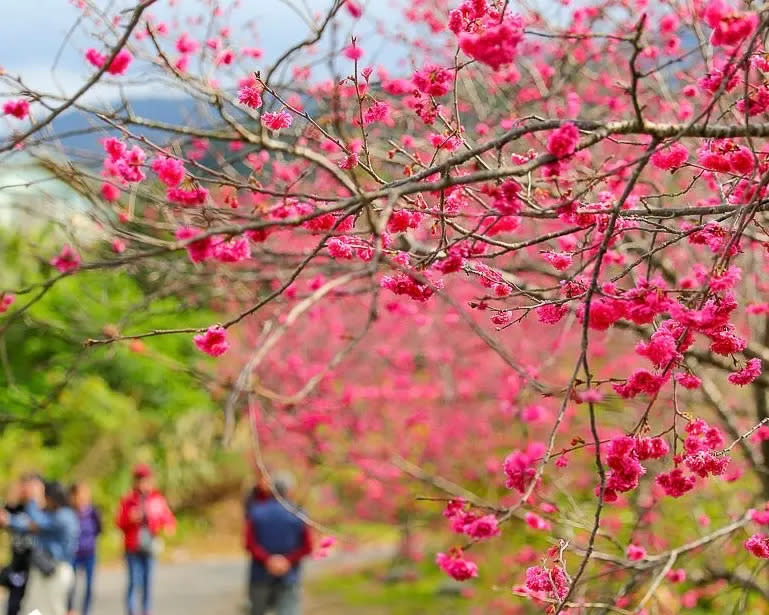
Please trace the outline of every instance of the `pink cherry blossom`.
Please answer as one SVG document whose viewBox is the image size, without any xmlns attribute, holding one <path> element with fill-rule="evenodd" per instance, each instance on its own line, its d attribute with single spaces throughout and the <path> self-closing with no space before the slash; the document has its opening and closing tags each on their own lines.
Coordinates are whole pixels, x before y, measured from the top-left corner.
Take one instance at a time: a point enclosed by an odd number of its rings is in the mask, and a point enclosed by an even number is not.
<svg viewBox="0 0 769 615">
<path fill-rule="evenodd" d="M 473 562 L 465 558 L 461 549 L 453 549 L 448 555 L 444 553 L 438 553 L 436 557 L 437 564 L 451 577 L 459 581 L 463 581 L 478 576 L 478 566 Z"/>
<path fill-rule="evenodd" d="M 248 84 L 241 87 L 238 93 L 238 99 L 241 104 L 254 109 L 260 108 L 262 106 L 263 102 L 260 89 L 256 86 L 251 84 Z"/>
<path fill-rule="evenodd" d="M 68 244 L 66 244 L 55 258 L 51 259 L 50 264 L 56 268 L 60 273 L 64 274 L 71 273 L 80 268 L 81 262 L 81 258 L 77 251 Z"/>
<path fill-rule="evenodd" d="M 579 131 L 575 125 L 571 123 L 567 123 L 554 131 L 549 135 L 547 142 L 547 151 L 557 158 L 564 158 L 569 156 L 575 152 L 579 139 Z"/>
<path fill-rule="evenodd" d="M 292 115 L 286 110 L 284 109 L 278 112 L 272 113 L 269 112 L 262 114 L 261 121 L 263 125 L 271 130 L 276 131 L 290 127 L 292 123 Z"/>
<path fill-rule="evenodd" d="M 728 377 L 728 381 L 733 384 L 741 386 L 749 384 L 761 375 L 762 371 L 762 366 L 761 359 L 757 358 L 751 358 L 741 370 L 731 373 Z"/>
<path fill-rule="evenodd" d="M 29 101 L 22 99 L 12 100 L 4 102 L 2 109 L 5 115 L 9 115 L 19 119 L 23 119 L 29 115 Z"/>
<path fill-rule="evenodd" d="M 183 163 L 177 159 L 164 156 L 161 155 L 154 159 L 151 164 L 152 169 L 163 183 L 170 188 L 178 186 L 184 179 L 186 172 Z"/>
<path fill-rule="evenodd" d="M 229 349 L 230 345 L 227 339 L 227 332 L 221 325 L 213 325 L 203 333 L 194 336 L 194 343 L 200 350 L 214 357 L 221 356 Z"/>
<path fill-rule="evenodd" d="M 14 293 L 6 292 L 0 294 L 0 313 L 7 312 L 16 299 L 16 295 Z"/>
</svg>

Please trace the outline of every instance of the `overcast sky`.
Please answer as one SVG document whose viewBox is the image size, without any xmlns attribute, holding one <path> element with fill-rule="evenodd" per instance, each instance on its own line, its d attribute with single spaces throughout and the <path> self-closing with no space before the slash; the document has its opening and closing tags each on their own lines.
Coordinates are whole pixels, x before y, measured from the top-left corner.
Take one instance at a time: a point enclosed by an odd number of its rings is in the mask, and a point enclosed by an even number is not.
<svg viewBox="0 0 769 615">
<path fill-rule="evenodd" d="M 73 4 L 73 0 L 1 0 L 4 4 L 3 18 L 0 22 L 0 66 L 12 75 L 21 75 L 29 85 L 51 91 L 61 88 L 70 93 L 86 80 L 93 69 L 85 64 L 83 53 L 88 47 L 100 45 L 91 37 L 94 27 L 86 23 L 73 32 L 62 48 L 62 44 L 81 13 Z M 258 25 L 258 40 L 245 40 L 239 36 L 234 36 L 235 41 L 245 46 L 258 46 L 265 51 L 267 60 L 278 55 L 293 43 L 306 37 L 309 27 L 281 0 L 220 0 L 219 4 L 233 10 L 229 23 L 236 32 L 238 24 L 250 19 Z M 398 13 L 393 7 L 394 0 L 368 0 L 360 3 L 366 5 L 366 19 L 355 23 L 344 10 L 344 33 L 353 32 L 360 36 L 368 35 L 370 41 L 378 20 L 384 19 L 392 23 Z M 200 15 L 205 6 L 210 6 L 210 0 L 159 0 L 149 11 L 156 20 L 171 22 L 175 19 L 181 19 L 183 23 L 191 17 Z M 315 11 L 323 11 L 330 6 L 332 0 L 295 0 L 295 4 L 304 5 Z M 94 3 L 100 7 L 115 6 L 123 8 L 134 6 L 135 0 L 121 0 L 113 2 L 98 0 Z M 377 53 L 377 59 L 389 63 L 393 62 L 394 52 L 377 48 L 368 50 Z M 61 53 L 55 72 L 51 71 L 54 60 L 61 47 Z M 194 29 L 185 24 L 185 29 Z M 132 77 L 130 70 L 126 78 Z"/>
</svg>

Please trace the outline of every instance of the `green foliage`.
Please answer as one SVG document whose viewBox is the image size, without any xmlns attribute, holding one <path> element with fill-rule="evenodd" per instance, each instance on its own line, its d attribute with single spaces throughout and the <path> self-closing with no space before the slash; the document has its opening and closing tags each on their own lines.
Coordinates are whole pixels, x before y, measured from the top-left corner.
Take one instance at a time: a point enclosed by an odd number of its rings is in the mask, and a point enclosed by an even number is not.
<svg viewBox="0 0 769 615">
<path fill-rule="evenodd" d="M 221 463 L 235 467 L 235 454 L 216 450 L 221 428 L 220 410 L 208 390 L 207 360 L 194 349 L 190 335 L 156 336 L 137 342 L 124 341 L 86 346 L 85 341 L 158 329 L 205 326 L 218 320 L 213 313 L 180 294 L 169 294 L 163 279 L 152 279 L 137 264 L 114 270 L 108 275 L 85 271 L 60 279 L 35 301 L 40 285 L 19 296 L 11 311 L 0 316 L 0 329 L 8 326 L 0 340 L 0 458 L 6 461 L 6 480 L 31 468 L 65 481 L 86 480 L 93 484 L 95 498 L 110 514 L 120 493 L 128 486 L 131 466 L 139 459 L 153 463 L 172 500 L 181 500 L 207 480 L 217 480 Z M 0 289 L 33 286 L 55 277 L 56 271 L 30 254 L 55 254 L 61 244 L 52 240 L 47 228 L 35 234 L 0 236 Z M 83 256 L 85 262 L 99 259 L 99 249 L 95 244 Z M 29 303 L 22 315 L 13 315 Z"/>
<path fill-rule="evenodd" d="M 394 571 L 387 566 L 379 566 L 348 574 L 323 576 L 310 582 L 308 589 L 319 612 L 388 614 L 393 615 L 421 615 L 425 613 L 440 615 L 462 615 L 480 612 L 478 609 L 491 600 L 496 592 L 478 595 L 478 588 L 471 583 L 463 585 L 451 582 L 432 562 L 425 560 L 411 570 L 414 576 L 411 580 L 388 580 Z M 508 589 L 507 596 L 509 603 L 514 603 Z M 328 604 L 328 611 L 323 607 Z"/>
</svg>

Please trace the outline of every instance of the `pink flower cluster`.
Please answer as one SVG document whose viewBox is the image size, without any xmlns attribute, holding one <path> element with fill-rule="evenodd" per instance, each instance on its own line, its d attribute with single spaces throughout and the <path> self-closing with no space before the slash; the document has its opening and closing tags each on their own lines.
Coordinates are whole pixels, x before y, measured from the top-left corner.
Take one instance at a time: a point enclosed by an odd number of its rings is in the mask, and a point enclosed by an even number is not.
<svg viewBox="0 0 769 615">
<path fill-rule="evenodd" d="M 683 356 L 678 350 L 678 337 L 684 334 L 684 328 L 678 323 L 672 319 L 664 321 L 652 336 L 648 342 L 641 342 L 635 347 L 636 353 L 649 359 L 658 368 L 666 366 L 672 362 L 677 362 Z"/>
<path fill-rule="evenodd" d="M 418 227 L 423 218 L 423 214 L 417 211 L 412 211 L 401 209 L 392 213 L 387 223 L 387 230 L 391 233 L 405 232 L 409 229 L 414 229 Z"/>
<path fill-rule="evenodd" d="M 506 487 L 510 489 L 514 489 L 523 495 L 530 486 L 536 475 L 536 465 L 539 460 L 544 454 L 546 450 L 544 444 L 537 442 L 530 443 L 525 451 L 516 450 L 509 454 L 504 461 L 503 466 L 503 470 L 506 477 Z"/>
<path fill-rule="evenodd" d="M 666 576 L 668 580 L 672 583 L 683 583 L 686 579 L 686 571 L 682 568 L 677 569 L 672 569 L 668 572 Z"/>
<path fill-rule="evenodd" d="M 464 534 L 478 540 L 486 539 L 500 535 L 500 530 L 496 516 L 492 514 L 480 515 L 468 509 L 466 500 L 461 499 L 450 500 L 443 514 L 449 520 L 451 528 L 454 532 Z"/>
<path fill-rule="evenodd" d="M 453 81 L 453 75 L 450 70 L 433 64 L 427 64 L 412 76 L 412 81 L 417 90 L 423 94 L 430 96 L 439 97 L 445 95 L 450 91 Z"/>
<path fill-rule="evenodd" d="M 356 257 L 364 261 L 370 261 L 373 256 L 374 252 L 371 244 L 358 237 L 352 236 L 342 236 L 329 239 L 327 243 L 328 252 L 331 257 L 335 259 L 350 260 Z"/>
<path fill-rule="evenodd" d="M 559 159 L 568 157 L 575 152 L 579 141 L 579 129 L 572 123 L 566 123 L 557 129 L 551 132 L 548 138 L 546 147 L 549 153 Z"/>
<path fill-rule="evenodd" d="M 188 33 L 184 32 L 179 37 L 176 42 L 176 48 L 180 53 L 185 54 L 195 53 L 199 47 L 199 43 L 194 39 L 190 37 Z"/>
<path fill-rule="evenodd" d="M 514 180 L 508 179 L 498 186 L 488 187 L 484 187 L 483 191 L 491 197 L 491 206 L 504 215 L 515 215 L 520 213 L 523 205 L 518 195 L 521 190 L 521 186 Z"/>
<path fill-rule="evenodd" d="M 769 88 L 762 85 L 756 87 L 749 95 L 738 100 L 735 106 L 737 110 L 741 113 L 752 117 L 766 112 L 769 108 Z"/>
<path fill-rule="evenodd" d="M 168 189 L 166 195 L 169 202 L 180 204 L 186 207 L 198 206 L 204 204 L 208 198 L 209 194 L 208 190 L 201 186 L 197 186 L 190 188 L 186 188 L 179 186 Z"/>
<path fill-rule="evenodd" d="M 436 557 L 436 562 L 442 570 L 456 580 L 460 581 L 464 581 L 470 578 L 478 576 L 478 566 L 473 562 L 465 558 L 462 550 L 458 548 L 453 548 L 449 554 L 442 553 L 438 553 Z"/>
<path fill-rule="evenodd" d="M 694 245 L 705 245 L 714 253 L 718 253 L 724 250 L 729 245 L 731 237 L 729 230 L 725 228 L 715 221 L 712 221 L 707 223 L 703 229 L 692 233 L 689 237 L 689 242 Z M 729 252 L 731 256 L 739 251 L 739 243 L 732 245 Z M 684 223 L 681 230 L 689 230 Z M 679 308 L 679 312 L 684 311 Z"/>
<path fill-rule="evenodd" d="M 151 162 L 151 169 L 157 174 L 159 179 L 167 186 L 171 188 L 178 186 L 184 179 L 186 172 L 183 164 L 180 160 L 160 155 Z"/>
<path fill-rule="evenodd" d="M 185 248 L 192 263 L 197 263 L 204 262 L 213 256 L 213 238 L 209 236 L 199 240 L 190 242 Z M 201 233 L 201 230 L 191 227 L 181 227 L 176 230 L 175 236 L 178 241 L 185 241 L 191 239 Z"/>
<path fill-rule="evenodd" d="M 479 31 L 462 33 L 459 37 L 459 45 L 462 51 L 470 57 L 489 66 L 496 71 L 505 65 L 512 63 L 516 56 L 517 48 L 523 39 L 523 22 L 519 16 L 509 16 L 500 21 L 488 19 L 484 27 Z"/>
<path fill-rule="evenodd" d="M 539 322 L 546 324 L 555 324 L 560 321 L 567 312 L 569 308 L 564 304 L 554 304 L 551 303 L 542 305 L 535 310 Z"/>
<path fill-rule="evenodd" d="M 227 332 L 221 325 L 213 325 L 207 329 L 204 333 L 193 336 L 194 342 L 198 349 L 214 357 L 218 357 L 227 351 L 230 345 L 227 339 Z"/>
<path fill-rule="evenodd" d="M 255 84 L 247 84 L 240 88 L 238 95 L 238 99 L 240 103 L 250 108 L 257 109 L 262 106 L 263 102 L 260 89 Z"/>
<path fill-rule="evenodd" d="M 760 525 L 769 525 L 769 502 L 766 502 L 763 509 L 759 510 L 752 509 L 748 512 L 750 520 Z"/>
<path fill-rule="evenodd" d="M 728 381 L 733 384 L 740 386 L 744 386 L 751 383 L 762 374 L 762 366 L 761 359 L 757 358 L 753 358 L 748 360 L 745 366 L 741 369 L 728 375 Z"/>
<path fill-rule="evenodd" d="M 713 30 L 710 40 L 714 46 L 734 46 L 739 44 L 752 33 L 758 23 L 758 16 L 754 13 L 739 13 L 735 9 L 728 7 L 724 0 L 711 0 L 704 12 L 704 20 Z"/>
<path fill-rule="evenodd" d="M 355 168 L 359 163 L 359 155 L 355 152 L 351 152 L 338 161 L 337 165 L 341 169 L 345 170 L 349 170 Z"/>
<path fill-rule="evenodd" d="M 716 66 L 707 74 L 698 80 L 698 85 L 710 94 L 714 94 L 721 89 L 723 81 L 728 76 L 728 80 L 723 85 L 725 92 L 730 92 L 736 87 L 739 82 L 739 75 L 732 69 L 723 70 L 727 67 L 720 67 Z"/>
<path fill-rule="evenodd" d="M 686 456 L 684 462 L 691 472 L 703 478 L 706 478 L 711 475 L 715 476 L 719 476 L 723 474 L 730 462 L 730 457 L 723 455 L 715 455 L 711 452 L 701 451 L 695 454 Z"/>
<path fill-rule="evenodd" d="M 440 289 L 442 285 L 440 280 L 430 282 L 430 285 L 418 281 L 409 274 L 403 272 L 383 276 L 380 281 L 380 286 L 392 292 L 397 295 L 405 295 L 416 301 L 424 302 L 430 299 L 435 292 L 433 287 Z"/>
<path fill-rule="evenodd" d="M 659 459 L 668 454 L 669 448 L 666 442 L 661 438 L 636 438 L 628 436 L 623 436 L 613 439 L 609 442 L 606 463 L 609 469 L 604 488 L 604 501 L 613 502 L 618 499 L 617 493 L 630 491 L 638 486 L 640 477 L 646 473 L 646 468 L 639 462 L 651 459 Z M 595 493 L 599 492 L 598 486 Z"/>
<path fill-rule="evenodd" d="M 552 265 L 557 271 L 563 271 L 569 268 L 573 263 L 573 258 L 570 253 L 562 252 L 544 252 L 542 255 L 545 261 Z"/>
<path fill-rule="evenodd" d="M 667 148 L 658 150 L 653 153 L 650 159 L 651 163 L 656 167 L 663 170 L 674 170 L 679 168 L 685 164 L 688 158 L 688 151 L 686 147 L 680 143 L 675 143 Z"/>
<path fill-rule="evenodd" d="M 745 541 L 744 545 L 745 549 L 755 556 L 762 559 L 769 559 L 769 536 L 758 533 L 753 535 Z"/>
<path fill-rule="evenodd" d="M 724 173 L 733 173 L 739 175 L 749 174 L 754 168 L 754 157 L 751 151 L 746 147 L 737 145 L 733 141 L 726 139 L 718 140 L 714 139 L 705 142 L 697 151 L 698 163 L 709 170 Z"/>
<path fill-rule="evenodd" d="M 328 557 L 329 553 L 336 543 L 337 539 L 332 536 L 323 536 L 319 542 L 318 547 L 313 553 L 313 559 L 324 559 Z"/>
<path fill-rule="evenodd" d="M 723 436 L 718 428 L 711 426 L 702 419 L 697 419 L 690 422 L 685 429 L 688 434 L 684 442 L 686 454 L 682 459 L 679 455 L 675 460 L 677 464 L 683 461 L 684 465 L 694 474 L 686 475 L 681 467 L 676 467 L 668 473 L 659 474 L 656 478 L 656 482 L 667 495 L 677 498 L 692 490 L 696 484 L 696 475 L 705 478 L 711 475 L 716 476 L 723 474 L 730 461 L 729 456 L 713 453 L 724 446 Z"/>
<path fill-rule="evenodd" d="M 523 21 L 519 16 L 501 15 L 499 11 L 490 8 L 484 0 L 467 0 L 449 13 L 449 29 L 457 35 L 460 49 L 471 58 L 489 66 L 496 71 L 505 65 L 512 63 L 516 56 L 517 48 L 523 39 Z"/>
<path fill-rule="evenodd" d="M 663 490 L 668 495 L 675 498 L 680 497 L 695 487 L 696 479 L 692 476 L 685 476 L 680 466 L 667 473 L 660 474 L 656 477 L 655 481 Z"/>
<path fill-rule="evenodd" d="M 114 58 L 107 69 L 108 73 L 114 75 L 121 75 L 126 72 L 133 59 L 132 54 L 126 49 L 121 49 Z M 90 48 L 85 52 L 85 57 L 88 62 L 97 68 L 101 68 L 107 60 L 107 56 L 97 51 L 96 49 Z"/>
<path fill-rule="evenodd" d="M 221 240 L 214 243 L 213 248 L 213 257 L 220 262 L 225 263 L 232 263 L 244 261 L 251 258 L 251 250 L 249 242 L 246 237 L 236 237 L 227 241 Z"/>
<path fill-rule="evenodd" d="M 14 117 L 18 119 L 24 119 L 29 113 L 29 101 L 22 99 L 12 100 L 6 101 L 3 105 L 3 113 Z"/>
<path fill-rule="evenodd" d="M 723 433 L 716 427 L 709 425 L 705 420 L 698 418 L 688 423 L 685 430 L 688 434 L 684 442 L 684 448 L 688 454 L 694 454 L 703 451 L 712 451 L 721 449 L 724 445 Z"/>
<path fill-rule="evenodd" d="M 262 125 L 271 130 L 276 131 L 292 126 L 292 116 L 287 110 L 283 109 L 281 111 L 270 113 L 272 112 L 263 113 L 261 119 Z"/>
<path fill-rule="evenodd" d="M 68 244 L 61 249 L 58 255 L 51 260 L 50 264 L 63 274 L 70 273 L 78 269 L 81 264 L 81 260 L 80 255 Z"/>
<path fill-rule="evenodd" d="M 482 286 L 491 290 L 494 295 L 498 297 L 504 297 L 509 295 L 512 291 L 512 285 L 508 283 L 500 272 L 483 263 L 475 262 L 473 265 L 473 271 L 477 276 Z"/>
<path fill-rule="evenodd" d="M 556 565 L 551 568 L 547 568 L 542 566 L 529 567 L 526 572 L 526 576 L 525 585 L 528 591 L 535 593 L 543 593 L 555 599 L 562 600 L 568 594 L 570 583 L 563 569 L 560 566 Z"/>
<path fill-rule="evenodd" d="M 102 176 L 115 179 L 124 184 L 143 182 L 146 176 L 142 168 L 146 159 L 146 153 L 138 146 L 129 147 L 122 141 L 112 136 L 103 140 L 103 147 L 108 156 L 104 159 Z"/>
<path fill-rule="evenodd" d="M 6 312 L 15 301 L 16 295 L 12 293 L 6 292 L 1 294 L 0 295 L 0 313 Z"/>
<path fill-rule="evenodd" d="M 626 554 L 629 561 L 639 561 L 645 558 L 647 555 L 646 549 L 644 547 L 634 544 L 629 544 L 626 550 Z"/>
<path fill-rule="evenodd" d="M 368 109 L 363 113 L 363 124 L 367 125 L 378 122 L 386 122 L 390 117 L 390 106 L 388 103 L 380 101 L 374 101 Z"/>
<path fill-rule="evenodd" d="M 542 531 L 549 531 L 552 529 L 551 525 L 548 521 L 537 514 L 533 512 L 529 511 L 525 513 L 524 518 L 525 523 L 530 527 L 535 530 Z"/>
<path fill-rule="evenodd" d="M 616 383 L 611 386 L 622 398 L 628 399 L 633 398 L 640 394 L 654 395 L 658 392 L 667 379 L 667 375 L 656 375 L 645 369 L 641 368 L 633 371 L 624 383 Z"/>
<path fill-rule="evenodd" d="M 233 263 L 245 261 L 251 258 L 251 250 L 248 238 L 243 236 L 227 240 L 221 236 L 207 236 L 207 237 L 188 243 L 185 247 L 191 262 L 196 263 L 201 263 L 211 259 L 214 259 L 222 263 Z M 183 241 L 189 240 L 201 234 L 202 230 L 192 227 L 181 227 L 176 230 L 175 236 L 178 240 Z"/>
</svg>

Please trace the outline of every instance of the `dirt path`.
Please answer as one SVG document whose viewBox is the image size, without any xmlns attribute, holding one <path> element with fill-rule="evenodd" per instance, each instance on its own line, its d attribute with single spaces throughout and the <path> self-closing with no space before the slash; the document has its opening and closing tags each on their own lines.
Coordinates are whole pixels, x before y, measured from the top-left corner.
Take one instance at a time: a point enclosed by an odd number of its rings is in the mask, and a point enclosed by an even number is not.
<svg viewBox="0 0 769 615">
<path fill-rule="evenodd" d="M 247 568 L 245 559 L 230 558 L 222 559 L 157 565 L 154 586 L 153 615 L 240 615 L 244 600 Z M 312 560 L 307 562 L 304 573 L 309 578 L 317 575 L 334 574 L 343 574 L 348 571 L 386 560 L 393 555 L 393 548 L 383 545 L 347 553 L 340 553 L 323 560 Z M 120 615 L 124 613 L 123 598 L 125 583 L 125 572 L 119 567 L 99 570 L 97 574 L 92 615 Z M 305 596 L 304 614 L 309 615 L 320 609 L 313 609 L 312 598 Z"/>
</svg>

